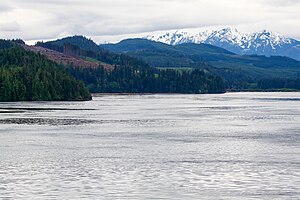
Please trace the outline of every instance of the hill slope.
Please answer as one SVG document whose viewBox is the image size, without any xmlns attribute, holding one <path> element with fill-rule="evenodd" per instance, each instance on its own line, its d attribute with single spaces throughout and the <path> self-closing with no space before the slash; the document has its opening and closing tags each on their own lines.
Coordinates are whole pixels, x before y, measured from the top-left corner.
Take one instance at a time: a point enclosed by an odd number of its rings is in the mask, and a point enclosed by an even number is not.
<svg viewBox="0 0 300 200">
<path fill-rule="evenodd" d="M 138 66 L 146 66 L 145 63 L 124 54 L 117 54 L 106 50 L 102 48 L 95 43 L 91 40 L 83 36 L 73 36 L 69 37 L 43 43 L 44 42 L 39 42 L 34 46 L 38 49 L 40 48 L 52 50 L 52 52 L 60 53 L 64 55 L 64 57 L 70 56 L 79 59 L 84 59 L 88 61 L 91 60 L 94 62 L 100 63 L 100 67 L 102 66 L 110 70 L 114 67 L 112 65 Z M 71 50 L 66 51 L 66 47 Z"/>
<path fill-rule="evenodd" d="M 37 53 L 39 53 L 45 56 L 50 60 L 59 64 L 68 65 L 70 65 L 74 67 L 93 68 L 103 67 L 104 68 L 108 70 L 110 70 L 114 67 L 113 66 L 96 60 L 90 61 L 86 59 L 80 57 L 76 57 L 64 54 L 60 52 L 45 48 L 38 46 L 32 46 L 22 45 L 23 48 L 30 51 Z"/>
</svg>

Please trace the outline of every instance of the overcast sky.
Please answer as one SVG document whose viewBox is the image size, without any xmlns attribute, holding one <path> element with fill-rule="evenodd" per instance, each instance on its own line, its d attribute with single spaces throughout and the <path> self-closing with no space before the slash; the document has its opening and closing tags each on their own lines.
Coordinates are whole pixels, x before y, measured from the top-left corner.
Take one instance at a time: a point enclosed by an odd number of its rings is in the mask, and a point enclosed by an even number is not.
<svg viewBox="0 0 300 200">
<path fill-rule="evenodd" d="M 46 40 L 72 35 L 83 35 L 90 37 L 98 42 L 109 41 L 114 41 L 128 37 L 132 37 L 149 34 L 146 32 L 164 31 L 174 29 L 181 29 L 211 27 L 235 27 L 245 32 L 252 32 L 264 29 L 267 29 L 300 39 L 300 0 L 0 0 L 0 38 L 22 38 L 27 41 Z"/>
</svg>

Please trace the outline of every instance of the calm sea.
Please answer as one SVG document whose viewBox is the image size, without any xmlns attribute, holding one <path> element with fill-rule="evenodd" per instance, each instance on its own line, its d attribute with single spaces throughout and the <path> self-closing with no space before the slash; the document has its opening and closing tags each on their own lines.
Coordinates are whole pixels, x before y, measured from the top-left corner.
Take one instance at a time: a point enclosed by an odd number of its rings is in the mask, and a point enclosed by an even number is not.
<svg viewBox="0 0 300 200">
<path fill-rule="evenodd" d="M 0 199 L 170 199 L 226 199 L 230 200 L 259 199 L 300 199 L 300 93 L 229 93 L 213 95 L 107 95 L 94 97 L 94 101 L 86 102 L 28 102 L 0 103 Z"/>
</svg>

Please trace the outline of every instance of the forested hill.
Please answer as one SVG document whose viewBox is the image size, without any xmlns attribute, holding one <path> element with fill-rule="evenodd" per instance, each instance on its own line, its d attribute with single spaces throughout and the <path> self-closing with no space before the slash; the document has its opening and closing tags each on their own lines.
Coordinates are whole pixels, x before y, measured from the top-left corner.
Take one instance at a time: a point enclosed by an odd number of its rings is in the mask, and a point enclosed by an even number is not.
<svg viewBox="0 0 300 200">
<path fill-rule="evenodd" d="M 71 44 L 77 46 L 81 49 L 87 51 L 99 51 L 103 50 L 102 48 L 95 43 L 91 39 L 85 38 L 87 37 L 81 36 L 76 35 L 74 36 L 67 37 L 60 39 L 58 39 L 54 41 L 44 42 L 39 42 L 38 41 L 37 46 L 42 46 L 44 45 L 49 48 L 56 48 L 56 50 L 62 52 L 63 50 L 63 46 L 66 44 Z"/>
<path fill-rule="evenodd" d="M 77 80 L 65 72 L 63 69 L 53 62 L 48 60 L 42 55 L 27 51 L 20 47 L 8 41 L 0 40 L 0 101 L 34 101 L 43 100 L 47 101 L 56 100 L 91 100 L 91 94 L 84 86 L 83 82 Z"/>
<path fill-rule="evenodd" d="M 37 46 L 50 49 L 64 53 L 70 53 L 75 56 L 104 62 L 115 66 L 113 70 L 105 70 L 102 68 L 84 68 L 68 66 L 68 72 L 78 79 L 83 80 L 91 92 L 120 93 L 220 93 L 225 91 L 223 80 L 219 76 L 214 76 L 206 71 L 198 70 L 200 69 L 194 70 L 180 71 L 172 69 L 165 70 L 161 70 L 153 67 L 149 67 L 146 63 L 140 60 L 124 54 L 113 53 L 103 49 L 92 41 L 82 36 L 74 36 L 44 43 L 42 42 L 37 43 Z M 70 48 L 74 49 L 66 52 L 66 47 Z"/>
<path fill-rule="evenodd" d="M 60 39 L 54 41 L 42 42 L 37 42 L 36 46 L 45 48 L 53 50 L 64 54 L 82 58 L 89 60 L 91 59 L 95 61 L 100 61 L 104 63 L 112 65 L 129 66 L 147 66 L 147 64 L 139 59 L 134 58 L 125 54 L 120 54 L 111 52 L 102 48 L 95 43 L 91 40 L 83 36 L 74 36 L 72 37 L 68 37 Z"/>
</svg>

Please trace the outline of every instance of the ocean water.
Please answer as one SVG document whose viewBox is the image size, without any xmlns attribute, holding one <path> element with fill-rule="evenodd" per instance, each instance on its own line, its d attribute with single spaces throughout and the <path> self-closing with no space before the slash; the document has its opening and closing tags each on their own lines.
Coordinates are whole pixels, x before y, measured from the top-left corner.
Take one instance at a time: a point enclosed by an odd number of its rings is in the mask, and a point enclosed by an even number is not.
<svg viewBox="0 0 300 200">
<path fill-rule="evenodd" d="M 24 102 L 0 103 L 0 199 L 175 199 L 282 199 L 300 199 L 300 93 L 228 93 L 227 94 L 199 95 L 97 95 L 89 102 Z"/>
</svg>

